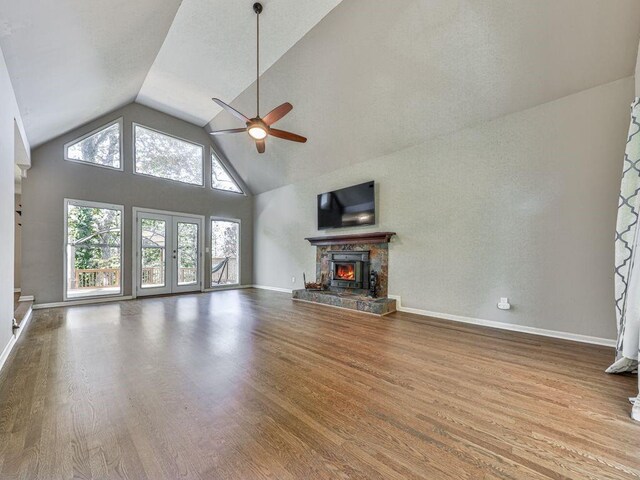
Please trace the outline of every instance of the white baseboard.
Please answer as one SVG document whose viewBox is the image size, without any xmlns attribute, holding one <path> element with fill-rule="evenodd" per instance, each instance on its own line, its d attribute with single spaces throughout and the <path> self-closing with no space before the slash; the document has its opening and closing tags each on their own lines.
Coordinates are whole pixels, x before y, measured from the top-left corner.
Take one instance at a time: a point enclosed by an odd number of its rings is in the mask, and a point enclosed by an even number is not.
<svg viewBox="0 0 640 480">
<path fill-rule="evenodd" d="M 203 292 L 211 292 L 229 290 L 241 289 L 252 288 L 252 285 L 230 285 L 226 286 L 220 286 L 208 288 L 204 289 Z"/>
<path fill-rule="evenodd" d="M 292 293 L 293 290 L 284 288 L 267 286 L 263 285 L 258 285 L 254 284 L 253 286 L 252 284 L 252 288 L 261 289 L 279 292 L 286 293 Z"/>
<path fill-rule="evenodd" d="M 0 371 L 1 371 L 11 352 L 17 341 L 20 337 L 30 322 L 32 315 L 32 308 L 29 308 L 21 322 L 21 325 L 17 332 L 11 336 L 10 340 L 0 355 Z"/>
<path fill-rule="evenodd" d="M 34 296 L 30 295 L 21 296 L 23 295 L 21 295 L 18 300 L 20 302 L 25 302 L 29 301 L 33 302 L 34 300 Z"/>
<path fill-rule="evenodd" d="M 616 340 L 571 333 L 569 332 L 558 331 L 501 322 L 456 315 L 430 311 L 402 306 L 401 297 L 397 295 L 389 295 L 389 298 L 395 299 L 397 303 L 396 307 L 398 311 L 463 323 L 485 326 L 493 328 L 537 335 L 585 343 L 612 347 L 616 347 Z"/>
<path fill-rule="evenodd" d="M 99 298 L 87 299 L 71 300 L 62 302 L 58 302 L 39 304 L 34 304 L 32 308 L 35 310 L 48 308 L 52 308 L 72 306 L 78 305 L 97 304 L 121 301 L 131 300 L 134 298 L 131 296 L 119 296 L 117 297 Z"/>
<path fill-rule="evenodd" d="M 21 288 L 14 288 L 14 293 L 21 293 Z"/>
</svg>

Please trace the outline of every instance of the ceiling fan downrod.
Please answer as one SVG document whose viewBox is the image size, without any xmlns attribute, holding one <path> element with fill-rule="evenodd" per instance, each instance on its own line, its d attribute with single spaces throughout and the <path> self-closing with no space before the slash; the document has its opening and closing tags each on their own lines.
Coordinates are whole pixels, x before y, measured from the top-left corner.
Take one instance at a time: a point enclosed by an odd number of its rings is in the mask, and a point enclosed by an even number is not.
<svg viewBox="0 0 640 480">
<path fill-rule="evenodd" d="M 253 9 L 256 14 L 256 53 L 257 51 L 256 60 L 256 82 L 257 88 L 256 103 L 257 101 L 256 110 L 256 115 L 258 118 L 260 114 L 259 107 L 259 97 L 260 89 L 259 84 L 260 80 L 259 61 L 259 56 L 260 52 L 259 47 L 259 17 L 263 10 L 262 4 L 258 2 L 253 4 Z"/>
</svg>

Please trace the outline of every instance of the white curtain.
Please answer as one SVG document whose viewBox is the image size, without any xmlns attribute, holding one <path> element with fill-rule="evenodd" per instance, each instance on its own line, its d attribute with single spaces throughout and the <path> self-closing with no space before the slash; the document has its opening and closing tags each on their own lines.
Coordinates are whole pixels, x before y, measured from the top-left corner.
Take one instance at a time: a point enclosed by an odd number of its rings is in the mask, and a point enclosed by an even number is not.
<svg viewBox="0 0 640 480">
<path fill-rule="evenodd" d="M 631 118 L 623 166 L 615 241 L 615 294 L 618 335 L 616 353 L 616 362 L 607 369 L 607 373 L 637 372 L 640 347 L 640 231 L 638 227 L 640 208 L 640 96 L 631 104 Z M 629 399 L 633 403 L 632 417 L 640 422 L 640 394 Z"/>
</svg>

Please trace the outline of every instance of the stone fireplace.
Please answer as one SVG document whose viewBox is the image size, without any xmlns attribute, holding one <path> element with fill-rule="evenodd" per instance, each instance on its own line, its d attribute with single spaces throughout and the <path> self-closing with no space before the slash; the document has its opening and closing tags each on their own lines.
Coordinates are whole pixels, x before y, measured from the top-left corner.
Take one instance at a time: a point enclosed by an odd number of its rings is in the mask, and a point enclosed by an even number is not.
<svg viewBox="0 0 640 480">
<path fill-rule="evenodd" d="M 388 286 L 388 248 L 393 232 L 379 232 L 337 236 L 312 237 L 306 239 L 316 247 L 316 277 L 315 282 L 323 284 L 323 290 L 294 290 L 292 295 L 294 299 L 352 309 L 382 315 L 396 311 L 395 300 L 387 298 Z"/>
</svg>

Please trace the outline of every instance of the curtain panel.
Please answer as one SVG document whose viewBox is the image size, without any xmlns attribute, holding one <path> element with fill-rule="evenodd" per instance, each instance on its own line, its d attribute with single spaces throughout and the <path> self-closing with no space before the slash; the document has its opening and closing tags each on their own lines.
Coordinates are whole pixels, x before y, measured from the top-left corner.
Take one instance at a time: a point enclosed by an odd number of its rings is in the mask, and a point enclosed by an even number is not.
<svg viewBox="0 0 640 480">
<path fill-rule="evenodd" d="M 616 349 L 616 362 L 607 369 L 607 373 L 621 373 L 637 371 L 640 346 L 640 232 L 638 228 L 640 208 L 640 96 L 631 104 L 631 117 L 623 165 L 623 169 L 619 199 L 617 223 L 615 238 L 615 303 L 618 333 Z M 640 422 L 640 398 L 629 398 L 633 404 L 632 417 Z"/>
</svg>

